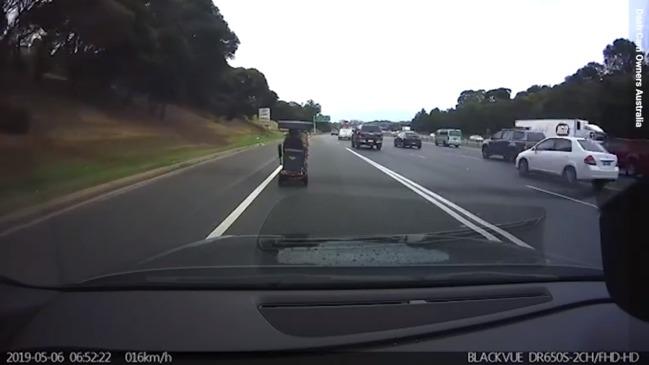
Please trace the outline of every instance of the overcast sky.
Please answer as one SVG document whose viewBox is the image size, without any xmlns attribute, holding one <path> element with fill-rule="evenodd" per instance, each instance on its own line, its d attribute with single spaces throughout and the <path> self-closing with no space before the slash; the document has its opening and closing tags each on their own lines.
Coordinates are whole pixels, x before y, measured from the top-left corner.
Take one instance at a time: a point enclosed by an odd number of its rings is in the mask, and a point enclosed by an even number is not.
<svg viewBox="0 0 649 365">
<path fill-rule="evenodd" d="M 629 37 L 629 4 L 623 0 L 473 0 L 434 1 L 425 0 L 214 0 L 241 43 L 232 65 L 257 68 L 265 74 L 271 87 L 282 99 L 303 102 L 311 98 L 322 104 L 324 114 L 332 115 L 332 120 L 349 119 L 371 120 L 376 119 L 409 120 L 423 107 L 427 110 L 437 107 L 444 109 L 454 106 L 460 91 L 468 89 L 512 88 L 512 95 L 534 84 L 556 84 L 590 61 L 603 62 L 602 49 L 616 38 Z"/>
</svg>

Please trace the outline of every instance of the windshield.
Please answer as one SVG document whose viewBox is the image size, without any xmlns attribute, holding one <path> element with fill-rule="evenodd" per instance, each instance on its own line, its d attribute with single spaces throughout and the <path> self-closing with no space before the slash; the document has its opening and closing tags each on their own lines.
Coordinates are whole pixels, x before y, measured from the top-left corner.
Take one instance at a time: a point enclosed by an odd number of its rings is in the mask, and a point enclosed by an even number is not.
<svg viewBox="0 0 649 365">
<path fill-rule="evenodd" d="M 513 134 L 513 139 L 516 140 L 520 140 L 524 139 L 525 135 L 525 133 L 521 131 L 514 131 Z"/>
<path fill-rule="evenodd" d="M 380 128 L 377 126 L 362 126 L 361 130 L 365 132 L 381 132 Z"/>
<path fill-rule="evenodd" d="M 528 132 L 527 135 L 527 140 L 533 142 L 537 142 L 542 140 L 546 137 L 545 136 L 543 133 L 533 132 Z"/>
<path fill-rule="evenodd" d="M 597 141 L 601 142 L 606 140 L 607 136 L 606 134 L 598 132 L 591 132 L 591 134 L 590 138 Z"/>
<path fill-rule="evenodd" d="M 583 149 L 587 151 L 594 152 L 608 152 L 601 145 L 597 143 L 590 140 L 579 140 L 578 142 Z"/>
<path fill-rule="evenodd" d="M 320 279 L 381 281 L 387 278 L 365 268 L 399 268 L 407 286 L 426 280 L 464 274 L 464 279 L 537 280 L 541 272 L 554 280 L 564 280 L 565 269 L 602 269 L 598 207 L 648 173 L 642 152 L 647 127 L 635 128 L 636 45 L 613 25 L 610 14 L 627 12 L 628 4 L 611 0 L 608 6 L 572 6 L 541 0 L 519 2 L 472 2 L 457 7 L 453 1 L 414 1 L 344 2 L 313 0 L 301 7 L 296 1 L 210 0 L 117 0 L 85 1 L 5 0 L 0 11 L 0 277 L 32 285 L 71 286 L 105 275 L 156 269 L 173 269 L 175 283 L 194 280 L 190 269 L 216 270 L 205 277 L 256 281 L 268 286 Z M 543 149 L 526 149 L 544 138 L 585 138 L 578 143 L 588 152 L 605 152 L 586 132 L 622 139 L 630 157 L 590 165 L 576 146 L 563 161 L 555 160 L 554 141 Z M 602 132 L 573 127 L 575 120 L 600 126 Z M 538 19 L 564 19 L 544 25 Z"/>
</svg>

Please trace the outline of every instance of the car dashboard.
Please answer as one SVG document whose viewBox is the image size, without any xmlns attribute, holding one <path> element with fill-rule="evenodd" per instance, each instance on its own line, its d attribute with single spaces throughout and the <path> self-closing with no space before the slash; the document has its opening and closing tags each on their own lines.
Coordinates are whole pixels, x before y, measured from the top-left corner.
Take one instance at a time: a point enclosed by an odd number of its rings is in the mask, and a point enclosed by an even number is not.
<svg viewBox="0 0 649 365">
<path fill-rule="evenodd" d="M 114 350 L 183 351 L 235 351 L 320 350 L 341 349 L 383 351 L 563 351 L 589 350 L 649 351 L 649 325 L 628 315 L 611 302 L 604 283 L 587 281 L 428 288 L 333 290 L 145 290 L 57 291 L 0 285 L 0 324 L 0 342 L 3 350 L 54 348 L 81 348 Z"/>
</svg>

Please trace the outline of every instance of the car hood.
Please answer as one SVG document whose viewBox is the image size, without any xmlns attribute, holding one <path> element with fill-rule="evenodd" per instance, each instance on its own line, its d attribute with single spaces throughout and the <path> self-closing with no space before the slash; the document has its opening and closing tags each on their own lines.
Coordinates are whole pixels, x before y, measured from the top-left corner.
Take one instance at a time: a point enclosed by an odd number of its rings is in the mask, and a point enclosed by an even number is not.
<svg viewBox="0 0 649 365">
<path fill-rule="evenodd" d="M 376 284 L 405 285 L 459 284 L 540 280 L 544 281 L 578 277 L 594 278 L 601 274 L 599 269 L 584 266 L 563 259 L 547 257 L 539 251 L 509 243 L 486 241 L 466 231 L 448 233 L 435 233 L 349 237 L 323 237 L 268 235 L 225 236 L 196 242 L 147 258 L 126 271 L 92 278 L 78 284 L 83 286 L 202 285 L 225 287 L 291 287 L 297 285 L 312 287 Z"/>
<path fill-rule="evenodd" d="M 536 250 L 524 248 L 508 243 L 492 242 L 477 238 L 422 233 L 424 234 L 413 234 L 355 237 L 320 237 L 269 235 L 257 236 L 253 235 L 225 236 L 196 242 L 153 256 L 138 263 L 134 268 L 138 269 L 168 267 L 216 266 L 254 266 L 281 265 L 285 266 L 308 265 L 337 267 L 344 266 L 388 266 L 421 265 L 532 264 L 545 264 L 551 261 Z"/>
</svg>

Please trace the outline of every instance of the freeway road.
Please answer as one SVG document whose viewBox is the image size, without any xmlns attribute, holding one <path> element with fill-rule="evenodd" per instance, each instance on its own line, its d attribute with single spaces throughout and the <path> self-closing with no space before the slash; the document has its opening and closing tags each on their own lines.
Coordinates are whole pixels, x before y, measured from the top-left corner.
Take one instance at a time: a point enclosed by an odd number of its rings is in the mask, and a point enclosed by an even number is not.
<svg viewBox="0 0 649 365">
<path fill-rule="evenodd" d="M 74 282 L 89 277 L 127 269 L 139 261 L 205 238 L 226 235 L 284 234 L 319 236 L 350 236 L 409 233 L 471 231 L 486 241 L 540 251 L 547 255 L 567 258 L 581 265 L 601 267 L 597 202 L 616 192 L 604 191 L 598 197 L 588 185 L 571 188 L 551 179 L 519 177 L 513 165 L 499 160 L 483 160 L 478 149 L 437 147 L 425 142 L 421 150 L 393 148 L 391 138 L 386 138 L 383 150 L 351 150 L 349 141 L 339 141 L 333 136 L 321 135 L 312 138 L 309 165 L 309 187 L 277 185 L 278 160 L 275 145 L 262 146 L 170 174 L 37 221 L 0 233 L 0 270 L 2 274 L 32 283 L 55 284 L 61 282 Z"/>
</svg>

